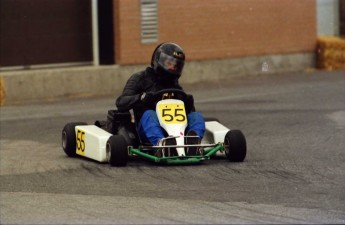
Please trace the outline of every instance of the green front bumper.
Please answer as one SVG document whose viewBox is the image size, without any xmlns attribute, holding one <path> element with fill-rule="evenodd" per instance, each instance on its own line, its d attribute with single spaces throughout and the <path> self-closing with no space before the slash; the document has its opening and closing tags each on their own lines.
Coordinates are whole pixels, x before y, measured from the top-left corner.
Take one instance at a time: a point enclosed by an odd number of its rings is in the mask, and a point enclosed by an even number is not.
<svg viewBox="0 0 345 225">
<path fill-rule="evenodd" d="M 210 159 L 212 155 L 216 154 L 219 151 L 223 149 L 223 144 L 217 144 L 215 147 L 205 150 L 203 155 L 195 156 L 183 156 L 161 157 L 157 157 L 153 155 L 144 152 L 139 149 L 133 148 L 132 147 L 128 150 L 131 156 L 137 155 L 154 162 L 157 163 L 172 165 L 185 164 L 194 164 L 202 162 L 202 161 Z"/>
</svg>

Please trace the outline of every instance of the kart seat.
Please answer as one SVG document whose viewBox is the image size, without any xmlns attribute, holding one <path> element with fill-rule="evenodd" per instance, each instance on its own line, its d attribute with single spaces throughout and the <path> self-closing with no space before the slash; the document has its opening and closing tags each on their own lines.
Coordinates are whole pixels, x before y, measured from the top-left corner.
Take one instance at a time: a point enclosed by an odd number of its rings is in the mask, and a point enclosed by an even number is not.
<svg viewBox="0 0 345 225">
<path fill-rule="evenodd" d="M 116 134 L 121 126 L 126 126 L 124 127 L 132 126 L 132 117 L 129 111 L 124 112 L 120 112 L 117 110 L 108 110 L 106 126 L 107 131 L 113 134 Z"/>
<path fill-rule="evenodd" d="M 135 124 L 132 119 L 132 115 L 129 111 L 121 112 L 117 110 L 108 110 L 108 112 L 106 124 L 106 130 L 110 133 L 116 135 L 120 135 L 124 137 L 126 141 L 128 146 L 138 146 L 138 137 Z"/>
</svg>

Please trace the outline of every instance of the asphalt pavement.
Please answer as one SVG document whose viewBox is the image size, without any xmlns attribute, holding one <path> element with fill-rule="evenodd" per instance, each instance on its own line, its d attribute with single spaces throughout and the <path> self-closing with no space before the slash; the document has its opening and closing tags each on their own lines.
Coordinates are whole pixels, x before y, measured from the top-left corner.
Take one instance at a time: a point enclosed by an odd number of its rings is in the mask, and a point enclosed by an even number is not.
<svg viewBox="0 0 345 225">
<path fill-rule="evenodd" d="M 113 168 L 107 164 L 81 158 L 68 158 L 61 149 L 61 130 L 66 123 L 81 121 L 92 123 L 106 118 L 107 110 L 114 108 L 114 97 L 66 99 L 64 101 L 0 107 L 0 192 L 0 224 L 209 224 L 265 224 L 269 223 L 290 224 L 345 224 L 345 71 L 331 72 L 316 71 L 307 73 L 253 76 L 225 81 L 187 85 L 184 90 L 194 95 L 197 110 L 209 117 L 216 117 L 228 128 L 242 130 L 247 140 L 248 153 L 244 163 L 232 163 L 220 158 L 206 161 L 199 165 L 181 166 L 159 166 L 143 160 L 131 160 L 125 168 Z"/>
</svg>

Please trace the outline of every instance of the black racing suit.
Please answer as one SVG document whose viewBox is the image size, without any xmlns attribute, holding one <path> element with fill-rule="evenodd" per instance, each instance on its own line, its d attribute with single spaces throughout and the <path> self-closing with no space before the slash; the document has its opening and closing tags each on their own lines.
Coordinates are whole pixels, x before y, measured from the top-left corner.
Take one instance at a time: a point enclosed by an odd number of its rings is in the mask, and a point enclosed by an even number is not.
<svg viewBox="0 0 345 225">
<path fill-rule="evenodd" d="M 178 89 L 182 90 L 182 87 L 179 85 L 178 80 L 174 80 L 167 82 L 161 79 L 160 78 L 151 67 L 147 67 L 146 70 L 133 74 L 128 80 L 121 96 L 118 97 L 116 101 L 116 105 L 119 111 L 127 111 L 133 108 L 135 119 L 135 121 L 139 121 L 143 114 L 147 110 L 151 108 L 141 101 L 141 97 L 142 93 L 146 92 L 156 92 L 165 89 Z M 195 111 L 193 97 L 189 94 L 186 101 L 186 109 L 187 113 Z"/>
</svg>

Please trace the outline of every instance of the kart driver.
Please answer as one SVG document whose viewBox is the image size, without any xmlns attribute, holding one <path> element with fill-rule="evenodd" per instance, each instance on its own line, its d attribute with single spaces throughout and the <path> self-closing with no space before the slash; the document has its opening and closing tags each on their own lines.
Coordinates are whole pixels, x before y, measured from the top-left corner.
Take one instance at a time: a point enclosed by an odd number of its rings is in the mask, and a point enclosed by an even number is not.
<svg viewBox="0 0 345 225">
<path fill-rule="evenodd" d="M 185 59 L 185 54 L 182 48 L 178 44 L 167 42 L 157 46 L 153 53 L 151 61 L 151 66 L 146 68 L 145 70 L 134 74 L 130 77 L 125 86 L 122 95 L 117 98 L 116 105 L 119 111 L 127 111 L 133 109 L 139 137 L 143 143 L 149 143 L 153 145 L 176 145 L 176 140 L 173 138 L 165 139 L 163 128 L 161 128 L 156 112 L 151 108 L 149 103 L 153 96 L 153 93 L 165 89 L 182 89 L 178 82 L 183 70 Z M 205 121 L 201 113 L 195 111 L 193 96 L 188 94 L 185 103 L 188 124 L 185 133 L 186 131 L 187 136 L 198 136 L 197 143 L 194 141 L 185 144 L 198 144 L 204 135 L 205 129 Z"/>
</svg>

